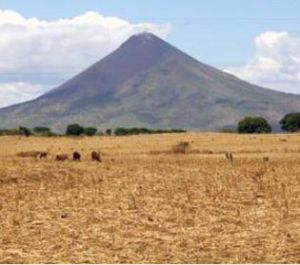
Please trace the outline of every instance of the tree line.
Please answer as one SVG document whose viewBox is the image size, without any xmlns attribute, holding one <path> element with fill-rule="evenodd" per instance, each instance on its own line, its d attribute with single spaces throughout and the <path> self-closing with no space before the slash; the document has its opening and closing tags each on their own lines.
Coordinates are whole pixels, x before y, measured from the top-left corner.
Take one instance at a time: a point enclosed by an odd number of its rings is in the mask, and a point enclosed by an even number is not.
<svg viewBox="0 0 300 265">
<path fill-rule="evenodd" d="M 8 130 L 4 129 L 0 130 L 0 135 L 20 135 L 29 136 L 33 135 L 38 136 L 60 136 L 64 135 L 69 136 L 86 136 L 105 135 L 109 135 L 123 136 L 128 135 L 151 134 L 174 133 L 185 133 L 187 130 L 179 129 L 164 130 L 160 129 L 138 128 L 137 127 L 131 128 L 127 128 L 119 127 L 114 130 L 108 128 L 104 133 L 100 131 L 95 127 L 84 127 L 78 124 L 71 124 L 67 126 L 64 134 L 58 134 L 53 132 L 50 128 L 46 127 L 33 127 L 35 128 L 20 127 L 17 129 Z"/>
<path fill-rule="evenodd" d="M 129 128 L 119 127 L 113 130 L 108 128 L 105 133 L 101 132 L 95 127 L 84 127 L 78 124 L 71 124 L 67 126 L 64 134 L 57 134 L 51 131 L 51 129 L 47 127 L 34 127 L 36 128 L 19 127 L 18 129 L 8 130 L 4 129 L 0 130 L 0 135 L 22 135 L 29 136 L 33 135 L 42 136 L 57 136 L 61 135 L 74 136 L 86 135 L 84 136 L 105 135 L 109 135 L 124 136 L 128 135 L 151 134 L 176 133 L 186 133 L 187 131 L 183 129 L 174 129 L 166 130 L 160 129 L 138 128 L 137 127 Z M 244 118 L 238 122 L 236 130 L 222 130 L 223 132 L 254 133 L 272 133 L 272 127 L 268 121 L 264 117 L 254 116 L 250 116 Z M 300 131 L 300 113 L 289 113 L 282 118 L 279 123 L 281 127 L 282 131 L 291 132 L 296 132 Z"/>
</svg>

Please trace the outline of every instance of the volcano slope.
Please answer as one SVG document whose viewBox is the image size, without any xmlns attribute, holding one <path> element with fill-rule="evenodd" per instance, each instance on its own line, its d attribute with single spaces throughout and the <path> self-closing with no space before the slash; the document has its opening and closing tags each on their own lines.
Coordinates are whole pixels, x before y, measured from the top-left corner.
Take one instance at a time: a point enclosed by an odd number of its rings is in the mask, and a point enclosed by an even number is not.
<svg viewBox="0 0 300 265">
<path fill-rule="evenodd" d="M 278 124 L 278 120 L 288 112 L 299 111 L 300 101 L 300 96 L 286 94 L 262 88 L 243 81 L 231 75 L 199 62 L 157 37 L 149 33 L 135 35 L 123 44 L 114 52 L 59 87 L 32 101 L 5 108 L 0 110 L 0 128 L 14 128 L 20 126 L 48 126 L 55 130 L 63 131 L 69 123 L 79 123 L 86 126 L 95 126 L 101 129 L 121 127 L 144 127 L 168 129 L 173 128 L 182 128 L 196 130 L 214 130 L 235 125 L 239 119 L 247 115 L 262 115 L 269 119 L 271 123 Z"/>
</svg>

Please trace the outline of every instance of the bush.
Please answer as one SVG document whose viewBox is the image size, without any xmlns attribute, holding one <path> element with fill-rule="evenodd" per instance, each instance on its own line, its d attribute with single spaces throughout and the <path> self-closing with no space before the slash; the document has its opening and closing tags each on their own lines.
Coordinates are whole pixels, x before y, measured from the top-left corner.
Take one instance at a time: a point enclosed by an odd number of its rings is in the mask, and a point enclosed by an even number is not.
<svg viewBox="0 0 300 265">
<path fill-rule="evenodd" d="M 106 135 L 110 135 L 108 136 L 112 135 L 112 130 L 111 129 L 107 129 L 106 131 Z"/>
<path fill-rule="evenodd" d="M 47 136 L 52 134 L 50 128 L 46 127 L 35 127 L 34 129 L 33 127 L 33 132 L 36 134 L 40 135 L 44 135 Z"/>
<path fill-rule="evenodd" d="M 128 134 L 128 130 L 125 128 L 116 128 L 114 132 L 115 135 L 119 136 L 123 136 Z"/>
<path fill-rule="evenodd" d="M 129 135 L 148 134 L 154 134 L 171 133 L 186 133 L 186 130 L 180 129 L 163 130 L 159 129 L 155 130 L 146 128 L 123 128 L 119 127 L 121 128 L 117 128 L 114 133 L 118 136 Z"/>
<path fill-rule="evenodd" d="M 179 143 L 172 147 L 172 152 L 175 154 L 186 154 L 190 148 L 190 143 L 188 142 L 179 142 Z"/>
<path fill-rule="evenodd" d="M 91 127 L 86 127 L 88 128 L 84 128 L 84 134 L 88 136 L 94 136 L 97 132 L 98 131 L 97 128 Z"/>
<path fill-rule="evenodd" d="M 241 133 L 270 133 L 272 132 L 272 128 L 268 122 L 267 121 L 267 120 L 261 117 L 247 117 L 245 118 L 239 122 L 238 127 L 238 132 Z"/>
<path fill-rule="evenodd" d="M 84 133 L 84 128 L 77 124 L 71 124 L 67 127 L 66 131 L 66 135 L 74 136 L 78 136 Z"/>
<path fill-rule="evenodd" d="M 32 132 L 29 128 L 23 127 L 19 127 L 19 131 L 20 135 L 24 135 L 24 136 L 28 137 L 33 134 L 32 133 Z"/>
<path fill-rule="evenodd" d="M 282 118 L 280 122 L 282 130 L 289 132 L 295 132 L 300 131 L 300 113 L 290 113 L 286 115 Z"/>
<path fill-rule="evenodd" d="M 0 136 L 9 135 L 13 136 L 18 135 L 20 135 L 20 131 L 17 129 L 0 129 Z"/>
<path fill-rule="evenodd" d="M 167 133 L 186 133 L 187 131 L 183 129 L 173 129 L 171 130 L 165 132 Z"/>
</svg>

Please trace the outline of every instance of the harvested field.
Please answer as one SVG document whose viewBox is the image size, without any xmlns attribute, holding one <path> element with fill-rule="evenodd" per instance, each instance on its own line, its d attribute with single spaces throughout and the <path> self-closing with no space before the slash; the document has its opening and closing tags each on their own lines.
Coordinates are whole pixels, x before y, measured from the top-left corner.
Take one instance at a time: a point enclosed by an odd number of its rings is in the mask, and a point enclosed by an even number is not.
<svg viewBox="0 0 300 265">
<path fill-rule="evenodd" d="M 0 263 L 279 263 L 300 263 L 300 135 L 247 135 L 200 133 L 189 134 L 78 138 L 0 137 Z M 62 162 L 54 161 L 57 154 L 71 154 L 76 151 L 81 152 L 81 162 L 66 161 Z M 21 154 L 29 154 L 35 152 L 48 152 L 48 157 L 42 160 Z M 93 150 L 102 153 L 102 163 L 91 161 L 90 154 Z M 188 143 L 184 152 L 177 152 L 179 143 Z"/>
</svg>

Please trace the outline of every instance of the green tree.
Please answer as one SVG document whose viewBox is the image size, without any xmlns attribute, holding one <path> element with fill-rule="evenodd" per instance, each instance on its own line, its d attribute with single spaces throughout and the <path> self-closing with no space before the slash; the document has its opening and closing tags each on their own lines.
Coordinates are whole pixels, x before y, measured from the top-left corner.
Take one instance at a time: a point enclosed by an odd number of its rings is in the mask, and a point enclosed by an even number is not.
<svg viewBox="0 0 300 265">
<path fill-rule="evenodd" d="M 280 122 L 282 130 L 290 132 L 295 132 L 300 131 L 300 113 L 289 113 L 282 118 Z"/>
<path fill-rule="evenodd" d="M 97 132 L 98 131 L 97 128 L 91 127 L 86 127 L 88 128 L 84 128 L 84 134 L 88 136 L 94 136 Z"/>
<path fill-rule="evenodd" d="M 51 132 L 50 128 L 46 127 L 35 127 L 34 129 L 33 127 L 33 131 L 35 134 L 42 135 L 50 135 L 51 133 Z"/>
<path fill-rule="evenodd" d="M 22 135 L 26 135 L 24 136 L 28 137 L 33 134 L 32 133 L 32 132 L 29 128 L 25 127 L 19 127 L 19 133 Z"/>
<path fill-rule="evenodd" d="M 111 129 L 107 129 L 106 131 L 106 135 L 112 135 L 112 130 Z"/>
<path fill-rule="evenodd" d="M 116 128 L 114 132 L 116 134 L 114 135 L 121 136 L 128 135 L 128 129 L 124 128 L 123 128 L 119 127 L 121 128 Z"/>
<path fill-rule="evenodd" d="M 241 133 L 270 133 L 272 132 L 272 128 L 268 122 L 267 120 L 262 117 L 245 117 L 245 118 L 241 120 L 238 124 L 238 132 Z"/>
<path fill-rule="evenodd" d="M 120 127 L 116 129 L 115 129 L 114 133 L 118 136 L 129 135 L 150 134 L 154 134 L 171 133 L 185 133 L 188 131 L 181 129 L 172 129 L 167 130 L 157 129 L 139 128 L 134 127 L 132 128 L 126 128 Z"/>
<path fill-rule="evenodd" d="M 68 124 L 66 131 L 66 135 L 74 136 L 78 136 L 84 133 L 84 128 L 81 126 L 77 124 L 70 124 L 69 126 Z"/>
</svg>

